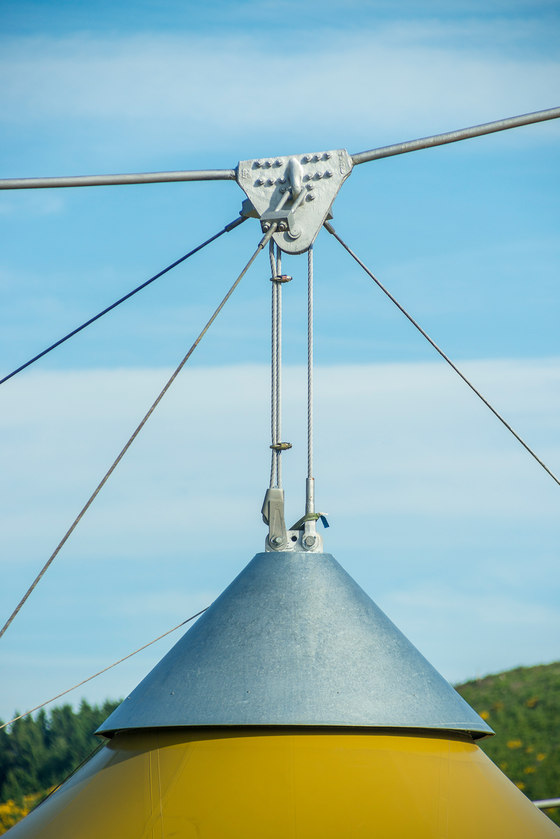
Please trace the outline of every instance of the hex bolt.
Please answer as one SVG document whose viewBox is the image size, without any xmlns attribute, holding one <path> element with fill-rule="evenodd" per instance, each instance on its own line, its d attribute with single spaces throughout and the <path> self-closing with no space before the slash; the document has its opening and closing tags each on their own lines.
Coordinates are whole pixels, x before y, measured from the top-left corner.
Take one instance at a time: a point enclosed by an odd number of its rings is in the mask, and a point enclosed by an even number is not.
<svg viewBox="0 0 560 839">
<path fill-rule="evenodd" d="M 262 161 L 260 160 L 255 160 L 254 163 L 255 168 L 261 168 L 262 166 Z"/>
<path fill-rule="evenodd" d="M 266 182 L 267 185 L 270 186 L 274 185 L 275 181 L 273 179 L 269 178 Z"/>
<path fill-rule="evenodd" d="M 324 174 L 324 176 L 328 178 L 332 177 L 333 174 L 331 170 L 326 170 Z"/>
<path fill-rule="evenodd" d="M 311 201 L 315 200 L 315 195 L 311 192 L 309 193 L 308 193 L 306 197 L 306 201 Z"/>
<path fill-rule="evenodd" d="M 274 163 L 275 166 L 278 167 L 282 165 L 282 161 L 280 159 L 276 159 Z"/>
<path fill-rule="evenodd" d="M 264 163 L 264 167 L 266 168 L 270 168 L 271 166 L 271 162 L 269 160 L 265 160 Z"/>
<path fill-rule="evenodd" d="M 332 155 L 331 152 L 326 152 L 323 156 L 324 159 L 326 160 L 331 159 Z"/>
<path fill-rule="evenodd" d="M 275 536 L 271 541 L 272 544 L 276 546 L 280 546 L 282 543 L 282 538 L 279 536 Z"/>
<path fill-rule="evenodd" d="M 316 536 L 312 535 L 313 534 L 308 534 L 308 535 L 304 537 L 303 542 L 304 546 L 309 548 L 313 547 L 316 541 Z"/>
<path fill-rule="evenodd" d="M 285 231 L 288 229 L 287 222 L 283 221 L 279 223 L 278 228 L 279 231 Z"/>
<path fill-rule="evenodd" d="M 260 186 L 264 184 L 264 180 L 262 178 L 258 178 L 255 183 L 257 185 L 255 186 Z"/>
<path fill-rule="evenodd" d="M 270 222 L 266 221 L 262 223 L 262 228 L 263 232 L 267 232 L 270 228 L 271 226 Z"/>
<path fill-rule="evenodd" d="M 302 162 L 305 163 L 309 163 L 311 159 L 312 158 L 308 155 L 304 155 L 302 159 Z"/>
</svg>

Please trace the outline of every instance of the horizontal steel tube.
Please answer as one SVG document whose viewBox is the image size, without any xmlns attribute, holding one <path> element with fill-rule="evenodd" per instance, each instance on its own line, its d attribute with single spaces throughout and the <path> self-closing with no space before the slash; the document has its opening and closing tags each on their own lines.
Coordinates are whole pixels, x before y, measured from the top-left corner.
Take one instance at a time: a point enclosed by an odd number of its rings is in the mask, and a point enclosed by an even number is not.
<svg viewBox="0 0 560 839">
<path fill-rule="evenodd" d="M 351 156 L 354 165 L 386 157 L 392 156 L 430 147 L 454 142 L 478 136 L 560 117 L 560 107 L 558 107 L 475 126 L 428 137 L 383 147 L 355 154 Z"/>
<path fill-rule="evenodd" d="M 105 175 L 57 177 L 7 179 L 0 179 L 0 189 L 20 189 L 66 187 L 97 186 L 132 184 L 216 180 L 235 180 L 236 174 L 232 168 L 225 170 L 200 170 L 127 174 Z"/>
<path fill-rule="evenodd" d="M 553 799 L 549 799 L 533 801 L 533 803 L 537 808 L 542 809 L 556 808 L 560 807 L 560 798 L 555 798 Z"/>
</svg>

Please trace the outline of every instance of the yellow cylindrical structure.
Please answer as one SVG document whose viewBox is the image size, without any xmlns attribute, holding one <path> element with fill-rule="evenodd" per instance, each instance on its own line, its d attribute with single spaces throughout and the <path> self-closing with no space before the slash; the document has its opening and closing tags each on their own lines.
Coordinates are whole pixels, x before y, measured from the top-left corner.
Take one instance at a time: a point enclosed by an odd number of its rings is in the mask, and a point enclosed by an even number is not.
<svg viewBox="0 0 560 839">
<path fill-rule="evenodd" d="M 351 839 L 355 837 L 381 837 L 385 839 L 551 839 L 560 835 L 558 829 L 505 777 L 467 735 L 394 733 L 299 729 L 175 730 L 118 733 L 72 778 L 10 833 L 12 839 L 239 839 Z"/>
</svg>

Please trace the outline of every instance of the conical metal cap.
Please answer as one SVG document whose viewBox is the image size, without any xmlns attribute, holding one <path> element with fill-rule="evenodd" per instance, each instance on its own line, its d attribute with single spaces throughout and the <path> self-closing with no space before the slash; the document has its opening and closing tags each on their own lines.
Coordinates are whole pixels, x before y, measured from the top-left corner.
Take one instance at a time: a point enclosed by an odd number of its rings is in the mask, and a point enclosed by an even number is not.
<svg viewBox="0 0 560 839">
<path fill-rule="evenodd" d="M 493 733 L 491 729 L 435 670 L 329 553 L 272 552 L 258 554 L 216 601 L 97 731 L 108 736 L 118 730 L 186 726 L 339 726 L 460 731 L 478 737 Z"/>
</svg>

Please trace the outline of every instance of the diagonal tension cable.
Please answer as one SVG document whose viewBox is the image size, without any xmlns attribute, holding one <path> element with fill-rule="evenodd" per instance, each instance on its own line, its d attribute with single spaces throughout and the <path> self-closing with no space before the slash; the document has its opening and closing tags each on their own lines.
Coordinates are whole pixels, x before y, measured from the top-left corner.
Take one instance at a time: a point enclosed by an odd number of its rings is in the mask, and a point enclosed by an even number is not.
<svg viewBox="0 0 560 839">
<path fill-rule="evenodd" d="M 273 223 L 268 231 L 260 241 L 257 248 L 204 327 L 159 394 L 131 436 L 82 508 L 61 540 L 0 631 L 0 639 L 13 621 L 58 554 L 122 459 L 175 380 L 198 345 L 223 308 L 258 255 L 268 242 L 276 230 L 277 224 Z"/>
<path fill-rule="evenodd" d="M 329 222 L 325 222 L 324 226 L 336 239 L 377 285 L 381 290 L 397 307 L 430 344 L 485 405 L 558 485 L 560 485 L 560 480 L 546 465 L 512 427 L 477 389 L 443 351 L 385 287 L 340 237 Z"/>
<path fill-rule="evenodd" d="M 206 611 L 210 607 L 206 607 L 183 621 L 140 647 L 78 683 L 23 713 L 17 716 L 5 723 L 0 724 L 0 730 L 4 729 L 16 721 L 25 717 L 32 713 L 57 700 L 125 661 L 157 642 L 198 617 Z"/>
<path fill-rule="evenodd" d="M 7 381 L 20 372 L 64 343 L 69 339 L 133 296 L 159 278 L 220 237 L 225 233 L 229 232 L 246 220 L 244 216 L 227 225 L 220 231 L 156 274 L 83 323 L 60 339 L 5 376 L 0 381 L 0 385 Z"/>
</svg>

